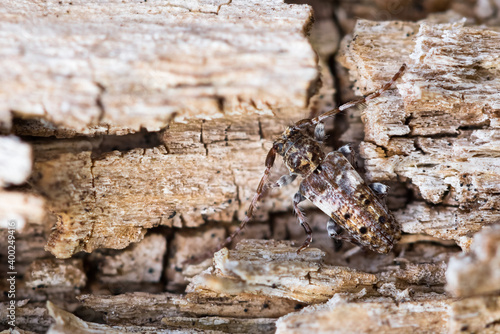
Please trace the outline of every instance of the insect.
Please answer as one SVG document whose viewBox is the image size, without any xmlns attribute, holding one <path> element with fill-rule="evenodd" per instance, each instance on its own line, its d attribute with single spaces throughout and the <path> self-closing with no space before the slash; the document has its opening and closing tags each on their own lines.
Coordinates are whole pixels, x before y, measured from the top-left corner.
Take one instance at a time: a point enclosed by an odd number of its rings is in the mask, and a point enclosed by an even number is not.
<svg viewBox="0 0 500 334">
<path fill-rule="evenodd" d="M 347 241 L 380 253 L 388 253 L 401 235 L 400 227 L 388 209 L 383 198 L 388 187 L 379 183 L 367 185 L 346 157 L 352 153 L 347 145 L 326 155 L 321 144 L 325 137 L 324 120 L 335 115 L 341 111 L 356 105 L 362 104 L 377 97 L 390 88 L 406 69 L 404 63 L 391 80 L 378 90 L 358 100 L 347 103 L 311 119 L 304 119 L 288 127 L 273 144 L 266 157 L 264 174 L 243 220 L 238 228 L 219 246 L 218 250 L 228 245 L 244 228 L 253 216 L 257 204 L 267 187 L 276 188 L 288 185 L 300 176 L 302 180 L 299 190 L 293 197 L 293 207 L 300 224 L 305 229 L 306 239 L 297 253 L 309 246 L 312 240 L 312 231 L 298 205 L 305 199 L 309 200 L 330 217 L 327 226 L 328 234 L 334 239 Z M 289 173 L 281 177 L 276 183 L 268 184 L 271 169 L 274 164 L 276 155 L 282 156 Z M 307 131 L 313 129 L 313 133 Z"/>
</svg>

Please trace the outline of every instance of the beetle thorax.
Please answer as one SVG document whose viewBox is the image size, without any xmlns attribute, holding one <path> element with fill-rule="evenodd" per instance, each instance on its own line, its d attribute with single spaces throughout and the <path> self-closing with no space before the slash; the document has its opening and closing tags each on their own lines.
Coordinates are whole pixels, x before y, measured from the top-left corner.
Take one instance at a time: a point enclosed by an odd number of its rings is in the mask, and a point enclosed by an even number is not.
<svg viewBox="0 0 500 334">
<path fill-rule="evenodd" d="M 283 160 L 290 173 L 297 174 L 305 177 L 314 171 L 319 165 L 325 156 L 321 146 L 315 139 L 305 133 L 300 132 L 292 133 L 286 131 L 281 138 L 275 142 L 278 154 L 283 155 Z"/>
</svg>

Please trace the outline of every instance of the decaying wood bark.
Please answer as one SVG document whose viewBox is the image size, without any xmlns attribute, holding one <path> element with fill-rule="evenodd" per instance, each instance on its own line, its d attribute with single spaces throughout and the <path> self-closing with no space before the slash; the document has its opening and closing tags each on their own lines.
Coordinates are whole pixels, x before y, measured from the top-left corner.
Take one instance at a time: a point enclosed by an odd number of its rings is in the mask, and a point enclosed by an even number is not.
<svg viewBox="0 0 500 334">
<path fill-rule="evenodd" d="M 363 288 L 370 288 L 376 281 L 375 275 L 359 272 L 353 269 L 322 265 L 322 259 L 325 254 L 317 249 L 310 249 L 303 251 L 300 255 L 296 255 L 296 247 L 291 247 L 290 243 L 265 241 L 260 242 L 245 240 L 239 243 L 234 251 L 228 251 L 224 249 L 217 253 L 214 259 L 214 268 L 212 272 L 208 271 L 195 277 L 187 288 L 187 292 L 203 290 L 209 290 L 221 293 L 225 292 L 234 293 L 247 293 L 286 298 L 309 304 L 327 301 L 332 296 L 336 293 L 346 291 L 355 292 Z"/>
<path fill-rule="evenodd" d="M 360 21 L 354 31 L 355 39 L 345 44 L 343 63 L 353 69 L 352 74 L 356 81 L 356 89 L 362 92 L 371 90 L 393 73 L 401 63 L 408 62 L 408 68 L 397 91 L 370 104 L 362 116 L 365 121 L 366 142 L 361 143 L 360 152 L 366 160 L 367 176 L 374 181 L 396 180 L 401 181 L 409 180 L 417 188 L 422 199 L 437 206 L 430 206 L 423 202 L 415 202 L 395 213 L 405 232 L 412 233 L 427 233 L 443 239 L 453 239 L 464 249 L 469 249 L 472 235 L 484 226 L 500 220 L 500 198 L 498 194 L 500 175 L 498 148 L 500 135 L 498 127 L 500 116 L 500 82 L 497 74 L 500 67 L 498 52 L 500 45 L 500 33 L 490 28 L 466 26 L 462 20 L 454 23 L 441 24 L 430 22 L 415 23 L 395 22 L 383 23 Z"/>
<path fill-rule="evenodd" d="M 313 51 L 304 35 L 311 23 L 311 9 L 303 5 L 288 6 L 281 1 L 273 1 L 252 5 L 245 1 L 206 1 L 178 2 L 150 1 L 141 3 L 85 1 L 54 1 L 40 3 L 35 1 L 21 5 L 14 1 L 9 1 L 0 8 L 4 32 L 0 41 L 0 81 L 2 120 L 4 127 L 11 127 L 11 116 L 38 120 L 43 124 L 37 128 L 22 125 L 19 131 L 28 134 L 72 136 L 79 133 L 98 134 L 120 134 L 137 131 L 142 128 L 155 131 L 165 127 L 171 119 L 202 118 L 206 119 L 245 114 L 274 114 L 290 116 L 307 105 L 307 97 L 317 77 L 316 64 Z"/>
<path fill-rule="evenodd" d="M 50 327 L 47 333 L 51 334 L 72 332 L 93 333 L 159 333 L 201 333 L 199 332 L 216 334 L 221 333 L 273 333 L 275 329 L 273 319 L 267 319 L 263 318 L 255 319 L 235 319 L 215 317 L 211 318 L 207 317 L 203 318 L 176 318 L 172 317 L 164 320 L 165 325 L 169 325 L 171 329 L 159 329 L 158 326 L 144 325 L 140 326 L 128 325 L 111 325 L 100 324 L 82 321 L 74 315 L 59 308 L 50 302 L 47 302 L 47 308 L 51 315 L 55 320 L 55 324 Z"/>
<path fill-rule="evenodd" d="M 442 270 L 429 270 L 429 266 L 409 266 L 398 268 L 379 268 L 377 273 L 369 273 L 342 266 L 333 266 L 324 264 L 325 253 L 313 247 L 298 255 L 291 242 L 277 241 L 246 240 L 239 243 L 234 250 L 228 251 L 224 249 L 216 254 L 213 266 L 204 272 L 192 278 L 185 296 L 170 294 L 136 294 L 108 297 L 89 295 L 79 297 L 85 306 L 91 309 L 86 314 L 92 314 L 90 321 L 95 320 L 100 312 L 105 312 L 104 319 L 109 325 L 120 324 L 138 325 L 153 324 L 159 326 L 159 322 L 177 328 L 190 328 L 189 321 L 201 322 L 206 321 L 204 329 L 217 330 L 225 327 L 227 322 L 231 321 L 249 326 L 248 319 L 261 318 L 271 320 L 272 328 L 278 317 L 302 309 L 304 305 L 323 303 L 336 295 L 346 293 L 350 299 L 384 297 L 384 303 L 394 307 L 394 299 L 401 302 L 429 298 L 435 294 L 436 289 L 422 289 L 414 284 L 422 284 L 442 286 L 442 282 L 436 283 L 437 279 L 429 279 L 416 282 L 407 279 L 428 275 L 443 276 Z M 243 332 L 261 330 L 261 322 L 255 322 Z M 399 280 L 396 286 L 395 275 Z M 408 258 L 414 253 L 410 250 Z M 367 258 L 367 263 L 373 261 Z"/>
<path fill-rule="evenodd" d="M 200 121 L 187 124 L 173 124 L 161 136 L 151 139 L 152 144 L 145 144 L 143 148 L 121 151 L 114 150 L 98 154 L 99 150 L 114 149 L 100 139 L 74 139 L 37 141 L 32 143 L 35 151 L 34 174 L 31 181 L 35 190 L 46 196 L 49 208 L 57 217 L 56 231 L 52 233 L 47 248 L 57 257 L 66 258 L 82 250 L 90 252 L 97 248 L 103 247 L 119 249 L 142 239 L 148 228 L 156 226 L 195 227 L 207 221 L 231 222 L 236 211 L 238 218 L 242 217 L 258 184 L 266 151 L 266 139 L 281 131 L 281 125 L 267 127 L 267 123 L 252 119 L 240 119 L 233 121 Z M 284 211 L 290 205 L 294 190 L 289 188 L 262 206 L 256 219 L 265 220 L 267 211 Z"/>
<path fill-rule="evenodd" d="M 2 63 L 0 82 L 5 110 L 11 110 L 16 118 L 12 126 L 16 134 L 28 136 L 34 150 L 34 170 L 30 183 L 36 192 L 44 196 L 56 227 L 46 247 L 58 258 L 67 258 L 80 251 L 90 252 L 101 247 L 120 249 L 143 238 L 147 229 L 155 226 L 196 227 L 207 221 L 231 222 L 234 216 L 242 217 L 260 177 L 268 140 L 281 131 L 290 120 L 305 117 L 308 100 L 317 86 L 318 74 L 316 57 L 305 35 L 312 23 L 310 7 L 274 1 L 253 5 L 241 2 L 156 3 L 132 4 L 117 2 L 103 4 L 99 2 L 48 2 L 42 5 L 33 3 L 34 11 L 23 11 L 13 3 L 7 8 L 16 15 L 6 31 L 17 43 L 1 50 L 8 52 L 10 59 Z M 260 220 L 264 219 L 267 212 L 288 208 L 292 191 L 283 194 L 261 209 Z M 30 29 L 43 31 L 44 48 L 33 41 Z M 316 99 L 313 103 L 318 110 L 323 110 L 329 99 Z M 133 13 L 137 26 L 119 24 Z M 53 139 L 41 140 L 38 136 L 77 137 L 65 140 Z M 142 129 L 162 132 L 123 136 Z M 74 43 L 73 52 L 63 52 L 66 41 Z M 8 128 L 12 122 L 9 113 L 2 121 Z M 84 32 L 81 39 L 73 40 L 75 31 Z M 50 48 L 60 48 L 60 53 L 49 53 Z M 82 139 L 81 134 L 95 136 Z"/>
<path fill-rule="evenodd" d="M 500 300 L 499 296 L 476 297 L 457 300 L 431 294 L 419 297 L 413 297 L 413 300 L 400 303 L 390 298 L 373 297 L 361 298 L 353 302 L 350 297 L 339 294 L 333 298 L 328 303 L 308 307 L 299 312 L 290 314 L 279 319 L 276 325 L 277 329 L 276 333 L 312 333 L 350 332 L 369 333 L 474 333 L 497 333 L 500 327 L 497 321 L 500 310 Z"/>
<path fill-rule="evenodd" d="M 500 226 L 496 225 L 484 229 L 475 235 L 472 245 L 470 253 L 458 255 L 450 259 L 448 269 L 446 274 L 447 290 L 455 296 L 460 297 L 489 294 L 496 294 L 500 289 L 500 245 L 499 241 L 500 235 Z"/>
<path fill-rule="evenodd" d="M 432 332 L 500 332 L 498 227 L 483 228 L 500 220 L 499 61 L 500 38 L 497 28 L 472 26 L 455 13 L 433 15 L 420 22 L 358 22 L 352 36 L 344 39 L 339 60 L 348 68 L 357 95 L 369 92 L 391 77 L 404 61 L 410 66 L 396 88 L 370 103 L 364 111 L 348 111 L 349 129 L 340 136 L 343 124 L 337 120 L 330 138 L 334 144 L 360 141 L 368 178 L 392 185 L 387 200 L 406 233 L 390 254 L 381 255 L 333 243 L 326 233 L 327 216 L 311 209 L 306 212 L 315 237 L 310 248 L 297 255 L 295 246 L 304 242 L 304 230 L 289 211 L 297 183 L 268 195 L 242 237 L 248 239 L 195 266 L 185 261 L 214 247 L 235 228 L 231 223 L 242 218 L 261 176 L 265 155 L 274 137 L 293 121 L 329 110 L 336 83 L 340 102 L 353 99 L 345 71 L 330 62 L 343 32 L 352 30 L 353 17 L 419 19 L 440 8 L 467 8 L 488 23 L 497 20 L 494 2 L 425 2 L 409 1 L 409 7 L 401 11 L 388 1 L 341 1 L 335 13 L 338 25 L 321 13 L 310 37 L 318 52 L 317 60 L 305 36 L 312 22 L 310 7 L 279 1 L 178 1 L 133 3 L 110 1 L 8 2 L 0 6 L 0 122 L 3 132 L 18 135 L 0 137 L 0 246 L 4 249 L 8 234 L 3 223 L 13 219 L 19 224 L 16 236 L 16 292 L 17 324 L 24 330 L 54 333 L 132 333 L 136 332 L 283 333 L 348 331 L 397 333 Z M 4 329 L 8 303 L 5 295 L 0 296 L 0 328 Z M 330 76 L 328 65 L 336 69 L 336 81 Z M 277 167 L 273 179 L 287 171 Z M 6 261 L 1 257 L 0 268 L 6 273 Z M 469 253 L 459 255 L 457 244 Z"/>
<path fill-rule="evenodd" d="M 358 302 L 352 302 L 347 296 L 337 295 L 326 303 L 318 306 L 312 306 L 300 312 L 288 315 L 278 320 L 276 333 L 330 333 L 335 332 L 342 333 L 351 331 L 361 333 L 445 333 L 448 326 L 449 301 L 431 296 L 420 298 L 408 302 L 398 303 L 390 298 L 365 298 Z"/>
<path fill-rule="evenodd" d="M 347 34 L 352 32 L 356 24 L 358 19 L 364 19 L 372 21 L 389 21 L 394 20 L 415 21 L 428 18 L 429 14 L 453 11 L 461 16 L 470 17 L 476 14 L 475 18 L 487 19 L 496 14 L 495 10 L 497 6 L 487 0 L 472 1 L 462 0 L 449 1 L 429 0 L 423 2 L 418 0 L 399 0 L 395 1 L 385 0 L 380 1 L 360 0 L 339 0 L 336 14 L 341 28 Z M 485 9 L 481 10 L 477 8 L 482 4 Z"/>
<path fill-rule="evenodd" d="M 82 259 L 59 261 L 43 250 L 43 245 L 59 258 L 67 258 L 82 250 L 90 252 L 101 247 L 121 249 L 144 238 L 147 229 L 156 226 L 192 228 L 208 222 L 228 223 L 242 216 L 257 185 L 270 139 L 282 131 L 291 120 L 307 117 L 309 99 L 319 87 L 317 60 L 306 36 L 313 20 L 310 6 L 284 4 L 281 0 L 255 3 L 228 1 L 122 3 L 48 1 L 42 4 L 9 2 L 0 6 L 2 32 L 0 57 L 1 117 L 2 131 L 16 133 L 33 148 L 33 162 L 29 146 L 11 137 L 3 137 L 1 163 L 8 162 L 0 172 L 2 186 L 22 184 L 31 171 L 29 182 L 0 193 L 9 200 L 1 205 L 2 223 L 15 218 L 18 229 L 16 236 L 18 281 L 16 298 L 37 302 L 48 299 L 63 300 L 68 310 L 75 311 L 74 297 L 89 277 L 81 271 Z M 161 276 L 169 277 L 167 286 L 175 288 L 186 284 L 184 276 L 179 275 L 185 268 L 191 277 L 207 266 L 184 268 L 183 262 L 199 247 L 199 254 L 216 246 L 230 227 L 217 228 L 213 243 L 206 243 L 204 235 L 212 235 L 211 227 L 207 227 L 200 242 L 176 232 L 168 245 L 170 258 L 166 261 L 166 236 L 148 236 L 140 246 L 132 246 L 120 254 L 104 251 L 87 258 L 96 268 L 87 286 L 95 292 L 120 292 L 146 283 L 161 292 Z M 287 210 L 294 189 L 283 192 L 276 192 L 255 216 L 259 220 L 267 219 L 269 212 Z M 45 318 L 40 323 L 46 328 L 50 320 L 39 304 L 28 303 L 19 311 L 18 319 L 30 329 L 36 329 L 35 315 Z M 332 86 L 327 84 L 323 95 L 310 102 L 318 111 L 331 107 Z M 267 230 L 253 228 L 246 235 L 261 236 Z M 2 229 L 2 249 L 6 249 L 7 231 Z M 322 80 L 332 83 L 326 70 Z M 51 273 L 58 272 L 58 280 L 51 280 Z M 21 230 L 21 221 L 26 221 L 25 229 Z"/>
<path fill-rule="evenodd" d="M 193 278 L 185 296 L 167 293 L 159 294 L 134 293 L 115 296 L 84 295 L 79 298 L 87 309 L 84 313 L 89 324 L 81 325 L 82 321 L 49 305 L 49 310 L 57 321 L 55 326 L 87 326 L 101 330 L 119 330 L 126 333 L 133 332 L 139 328 L 151 328 L 188 331 L 194 327 L 208 331 L 233 332 L 274 332 L 276 325 L 277 333 L 340 332 L 355 328 L 357 332 L 411 333 L 474 331 L 487 329 L 496 330 L 500 301 L 498 296 L 487 296 L 456 299 L 441 293 L 434 286 L 443 286 L 435 280 L 414 281 L 429 272 L 429 265 L 405 266 L 398 269 L 393 268 L 391 273 L 381 271 L 376 274 L 371 274 L 345 267 L 330 266 L 323 263 L 324 253 L 317 249 L 309 249 L 298 255 L 290 242 L 246 240 L 231 251 L 223 250 L 216 254 L 213 267 Z M 92 324 L 102 316 L 107 325 Z M 442 276 L 442 270 L 434 270 L 436 277 Z M 477 312 L 481 317 L 470 316 Z M 65 313 L 69 318 L 61 318 Z"/>
<path fill-rule="evenodd" d="M 15 222 L 17 230 L 23 231 L 27 223 L 33 223 L 40 224 L 44 219 L 45 214 L 44 201 L 41 197 L 36 195 L 13 190 L 3 190 L 11 186 L 22 185 L 30 176 L 32 169 L 32 149 L 29 144 L 24 143 L 17 137 L 12 135 L 0 137 L 0 228 L 5 229 L 9 228 L 9 222 Z"/>
</svg>

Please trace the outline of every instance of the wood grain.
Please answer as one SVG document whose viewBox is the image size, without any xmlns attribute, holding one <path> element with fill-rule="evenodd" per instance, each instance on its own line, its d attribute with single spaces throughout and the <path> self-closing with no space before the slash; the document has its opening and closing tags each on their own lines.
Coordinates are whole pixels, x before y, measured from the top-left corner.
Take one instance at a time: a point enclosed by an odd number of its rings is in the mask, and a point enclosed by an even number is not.
<svg viewBox="0 0 500 334">
<path fill-rule="evenodd" d="M 500 33 L 491 28 L 464 25 L 464 20 L 453 20 L 449 23 L 441 23 L 441 16 L 437 22 L 433 20 L 411 23 L 397 21 L 381 23 L 366 21 L 361 21 L 357 24 L 352 41 L 344 40 L 344 54 L 341 59 L 351 72 L 357 90 L 363 92 L 376 88 L 378 83 L 389 77 L 401 63 L 408 62 L 408 69 L 394 92 L 370 103 L 362 115 L 365 126 L 366 139 L 360 146 L 361 155 L 365 158 L 367 177 L 374 181 L 401 181 L 410 183 L 418 192 L 417 196 L 433 206 L 420 202 L 411 203 L 407 208 L 397 211 L 396 215 L 403 227 L 403 231 L 411 233 L 427 233 L 445 239 L 452 239 L 465 249 L 469 249 L 472 235 L 484 226 L 498 221 L 500 209 L 498 193 L 500 176 L 499 154 L 498 150 L 500 134 L 498 128 L 500 104 L 498 73 L 500 66 L 497 55 L 500 42 Z"/>
<path fill-rule="evenodd" d="M 0 81 L 1 121 L 6 129 L 12 127 L 12 117 L 31 120 L 26 127 L 23 121 L 16 131 L 21 134 L 71 136 L 82 134 L 122 134 L 136 132 L 143 128 L 153 132 L 164 128 L 171 120 L 210 119 L 240 115 L 275 115 L 289 117 L 306 106 L 318 76 L 314 52 L 304 35 L 312 22 L 312 10 L 306 5 L 288 5 L 280 1 L 269 1 L 262 4 L 243 1 L 191 1 L 187 2 L 150 0 L 146 2 L 98 1 L 52 1 L 29 1 L 25 2 L 9 1 L 0 7 L 3 34 L 0 40 Z"/>
</svg>

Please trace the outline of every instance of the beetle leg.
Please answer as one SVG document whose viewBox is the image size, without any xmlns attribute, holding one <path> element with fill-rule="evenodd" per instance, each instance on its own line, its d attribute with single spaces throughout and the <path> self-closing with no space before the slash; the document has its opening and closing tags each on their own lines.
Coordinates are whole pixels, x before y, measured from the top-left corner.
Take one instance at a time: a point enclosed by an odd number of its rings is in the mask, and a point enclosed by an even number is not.
<svg viewBox="0 0 500 334">
<path fill-rule="evenodd" d="M 353 154 L 353 152 L 352 148 L 350 144 L 346 144 L 337 150 L 343 154 L 347 157 Z"/>
<path fill-rule="evenodd" d="M 331 218 L 330 218 L 327 223 L 327 232 L 334 242 L 334 247 L 335 251 L 339 251 L 342 247 L 343 243 L 343 237 L 341 237 L 341 235 L 344 231 L 344 229 L 339 225 Z"/>
<path fill-rule="evenodd" d="M 377 195 L 381 198 L 383 199 L 387 196 L 387 192 L 389 187 L 381 183 L 373 183 L 369 185 L 370 189 L 372 189 L 375 193 Z"/>
<path fill-rule="evenodd" d="M 303 227 L 307 235 L 306 239 L 301 247 L 297 250 L 297 254 L 301 252 L 301 251 L 309 246 L 312 240 L 312 230 L 308 224 L 307 224 L 305 215 L 304 214 L 299 207 L 298 204 L 304 200 L 305 200 L 305 197 L 299 192 L 297 192 L 294 196 L 293 200 L 293 204 L 294 210 L 298 217 L 300 225 Z"/>
<path fill-rule="evenodd" d="M 339 152 L 341 153 L 348 159 L 352 166 L 358 167 L 356 166 L 355 165 L 355 153 L 350 144 L 346 144 L 338 149 Z"/>
<path fill-rule="evenodd" d="M 343 235 L 344 231 L 344 229 L 332 218 L 330 218 L 327 223 L 327 231 L 330 237 L 335 240 L 338 241 L 346 241 L 351 243 L 355 243 L 354 239 L 351 237 L 347 235 Z"/>
<path fill-rule="evenodd" d="M 329 235 L 332 239 L 340 239 L 342 238 L 341 235 L 344 231 L 344 230 L 341 226 L 337 224 L 333 218 L 330 218 L 327 223 L 327 231 Z"/>
<path fill-rule="evenodd" d="M 216 252 L 220 250 L 230 244 L 235 237 L 244 229 L 246 225 L 251 219 L 256 208 L 258 202 L 264 194 L 269 178 L 271 170 L 274 164 L 275 159 L 277 152 L 275 147 L 273 146 L 268 153 L 266 158 L 265 163 L 266 168 L 258 186 L 257 190 L 252 200 L 246 213 L 245 218 L 241 222 L 239 227 L 230 235 L 214 250 L 205 253 L 184 262 L 187 263 L 198 263 L 213 255 Z"/>
<path fill-rule="evenodd" d="M 273 188 L 278 188 L 289 185 L 290 184 L 296 179 L 297 175 L 298 174 L 286 174 L 282 176 L 281 176 L 279 180 L 275 183 L 272 184 L 268 187 Z"/>
<path fill-rule="evenodd" d="M 342 259 L 346 259 L 363 250 L 358 244 L 355 239 L 348 235 L 343 235 L 345 230 L 331 217 L 327 223 L 327 231 L 329 235 L 335 242 L 340 244 L 335 244 L 335 251 L 340 250 L 344 241 L 348 242 L 356 246 L 343 254 Z"/>
<path fill-rule="evenodd" d="M 386 195 L 389 187 L 381 183 L 373 183 L 368 186 L 377 194 L 384 195 Z"/>
<path fill-rule="evenodd" d="M 265 190 L 265 185 L 267 184 L 272 166 L 274 165 L 276 154 L 276 150 L 273 146 L 268 153 L 265 164 L 266 164 L 266 168 L 263 176 L 260 182 L 256 192 L 246 213 L 245 217 L 242 221 L 239 227 L 228 237 L 225 240 L 218 248 L 217 251 L 225 247 L 230 244 L 233 239 L 243 230 L 246 225 L 251 219 L 256 208 L 258 202 L 262 196 Z"/>
<path fill-rule="evenodd" d="M 323 142 L 325 139 L 325 127 L 323 122 L 321 122 L 317 124 L 314 130 L 314 135 L 315 139 L 319 142 Z"/>
</svg>

